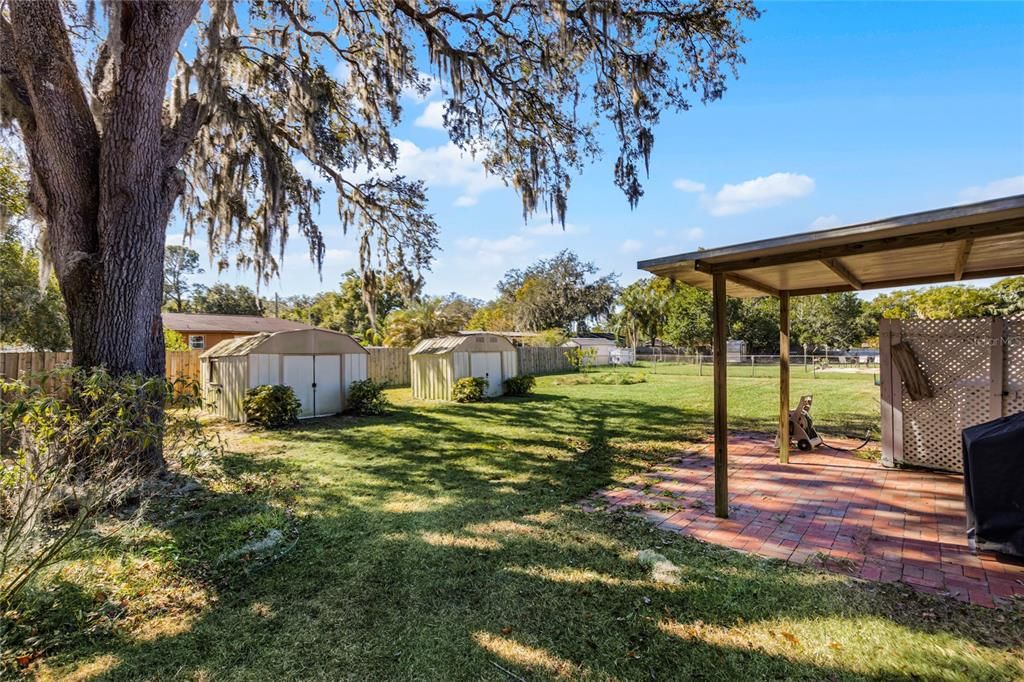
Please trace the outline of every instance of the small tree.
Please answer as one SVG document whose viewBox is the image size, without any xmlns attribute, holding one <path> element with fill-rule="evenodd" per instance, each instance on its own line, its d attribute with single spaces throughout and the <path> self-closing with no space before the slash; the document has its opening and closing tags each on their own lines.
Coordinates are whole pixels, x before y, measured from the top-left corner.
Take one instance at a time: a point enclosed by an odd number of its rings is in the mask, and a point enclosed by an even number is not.
<svg viewBox="0 0 1024 682">
<path fill-rule="evenodd" d="M 170 305 L 175 312 L 183 312 L 186 308 L 187 298 L 197 287 L 186 279 L 192 275 L 205 272 L 199 265 L 199 254 L 194 249 L 179 245 L 168 245 L 165 250 L 164 267 L 164 306 Z"/>
<path fill-rule="evenodd" d="M 592 364 L 593 360 L 596 356 L 596 348 L 590 348 L 574 347 L 565 351 L 564 354 L 573 370 L 577 372 L 583 371 L 586 367 Z"/>
</svg>

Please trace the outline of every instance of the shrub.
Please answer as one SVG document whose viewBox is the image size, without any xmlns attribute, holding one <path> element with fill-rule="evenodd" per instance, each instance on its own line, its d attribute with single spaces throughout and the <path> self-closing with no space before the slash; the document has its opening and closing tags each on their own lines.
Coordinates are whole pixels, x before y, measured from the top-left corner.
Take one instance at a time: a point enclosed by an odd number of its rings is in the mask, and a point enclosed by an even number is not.
<svg viewBox="0 0 1024 682">
<path fill-rule="evenodd" d="M 597 352 L 595 348 L 589 348 L 575 347 L 563 352 L 574 371 L 582 371 L 587 365 L 591 364 L 596 356 Z"/>
<path fill-rule="evenodd" d="M 131 501 L 137 512 L 105 517 L 103 533 L 93 539 L 98 542 L 132 523 L 142 509 L 148 489 L 142 482 L 152 471 L 154 452 L 188 470 L 211 452 L 220 449 L 219 439 L 206 435 L 193 412 L 200 404 L 191 392 L 176 393 L 174 383 L 158 378 L 134 375 L 112 376 L 104 370 L 60 369 L 17 380 L 0 380 L 0 432 L 7 442 L 0 468 L 0 546 L 0 606 L 6 603 L 44 569 L 69 558 L 85 547 L 75 541 L 91 528 L 97 516 Z"/>
<path fill-rule="evenodd" d="M 476 402 L 483 399 L 487 383 L 485 379 L 477 377 L 466 377 L 456 381 L 454 385 L 452 395 L 454 400 L 461 403 Z"/>
<path fill-rule="evenodd" d="M 178 332 L 170 329 L 164 328 L 165 351 L 187 351 L 191 350 L 184 336 Z"/>
<path fill-rule="evenodd" d="M 266 428 L 273 429 L 295 424 L 301 411 L 301 404 L 291 387 L 280 385 L 262 385 L 248 391 L 243 401 L 243 408 L 248 422 Z"/>
<path fill-rule="evenodd" d="M 530 375 L 519 375 L 521 376 L 512 377 L 504 381 L 505 394 L 515 396 L 525 396 L 532 392 L 536 382 L 535 376 Z"/>
<path fill-rule="evenodd" d="M 384 393 L 386 382 L 377 382 L 371 379 L 351 383 L 348 408 L 353 412 L 360 415 L 381 415 L 386 413 L 391 406 L 391 402 Z"/>
</svg>

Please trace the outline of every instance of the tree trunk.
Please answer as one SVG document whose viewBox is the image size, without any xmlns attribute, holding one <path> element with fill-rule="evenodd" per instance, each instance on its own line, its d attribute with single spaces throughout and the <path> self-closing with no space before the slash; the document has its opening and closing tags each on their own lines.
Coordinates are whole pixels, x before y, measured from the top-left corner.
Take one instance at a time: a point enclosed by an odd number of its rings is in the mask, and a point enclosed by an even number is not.
<svg viewBox="0 0 1024 682">
<path fill-rule="evenodd" d="M 163 105 L 171 60 L 184 32 L 198 10 L 199 0 L 175 0 L 113 3 L 109 20 L 111 37 L 100 47 L 90 103 L 81 84 L 66 27 L 57 0 L 10 0 L 10 22 L 0 16 L 0 77 L 5 103 L 17 119 L 28 156 L 31 175 L 30 201 L 46 222 L 49 253 L 68 310 L 74 363 L 81 367 L 104 366 L 114 374 L 164 375 L 164 342 L 160 315 L 165 235 L 171 209 L 181 191 L 182 179 L 176 166 L 199 125 L 198 106 L 188 107 L 173 125 L 164 121 Z M 139 457 L 156 469 L 163 463 L 159 446 Z"/>
</svg>

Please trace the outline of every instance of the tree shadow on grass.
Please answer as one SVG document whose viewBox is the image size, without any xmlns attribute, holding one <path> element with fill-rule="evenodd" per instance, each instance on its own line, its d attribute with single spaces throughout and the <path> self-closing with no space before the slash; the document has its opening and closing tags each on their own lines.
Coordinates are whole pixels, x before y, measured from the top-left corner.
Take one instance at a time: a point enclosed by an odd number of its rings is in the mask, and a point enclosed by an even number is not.
<svg viewBox="0 0 1024 682">
<path fill-rule="evenodd" d="M 62 671 L 109 654 L 101 676 L 113 679 L 208 677 L 226 678 L 507 679 L 496 664 L 525 678 L 724 679 L 837 679 L 950 669 L 972 678 L 1011 678 L 1019 670 L 999 654 L 1012 643 L 982 623 L 988 614 L 928 598 L 904 597 L 657 532 L 632 518 L 584 514 L 567 505 L 680 444 L 703 416 L 668 406 L 636 406 L 629 402 L 548 398 L 398 411 L 384 418 L 323 420 L 270 436 L 256 454 L 230 454 L 224 461 L 231 489 L 214 480 L 196 496 L 183 496 L 177 509 L 151 519 L 190 559 L 174 566 L 206 584 L 215 601 L 180 632 L 142 641 L 121 633 L 77 643 L 52 657 Z M 251 567 L 214 565 L 224 550 L 292 518 L 299 534 L 292 550 L 278 559 Z M 849 662 L 817 639 L 821 619 L 842 621 L 853 640 L 861 628 L 879 628 L 899 656 Z M 756 645 L 743 640 L 743 628 L 781 619 L 796 623 L 799 646 L 786 639 Z M 658 583 L 634 553 L 654 546 L 678 567 L 677 584 Z M 920 654 L 920 642 L 898 643 L 929 633 L 945 643 Z M 989 659 L 970 650 L 972 643 L 991 648 Z M 921 620 L 924 611 L 941 614 L 935 621 Z M 1009 634 L 1024 632 L 1015 620 Z"/>
</svg>

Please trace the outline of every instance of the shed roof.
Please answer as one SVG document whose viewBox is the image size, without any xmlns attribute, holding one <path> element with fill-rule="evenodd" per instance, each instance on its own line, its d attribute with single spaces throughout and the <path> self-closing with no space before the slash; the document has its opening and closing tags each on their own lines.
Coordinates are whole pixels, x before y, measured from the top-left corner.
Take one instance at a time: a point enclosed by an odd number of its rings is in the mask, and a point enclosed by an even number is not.
<svg viewBox="0 0 1024 682">
<path fill-rule="evenodd" d="M 278 318 L 249 315 L 237 315 L 194 313 L 181 313 L 163 312 L 162 316 L 163 326 L 174 331 L 190 333 L 208 332 L 269 333 L 284 331 L 314 329 L 311 325 L 295 321 Z"/>
<path fill-rule="evenodd" d="M 981 202 L 915 213 L 870 222 L 640 261 L 638 268 L 704 289 L 711 289 L 713 273 L 724 273 L 728 295 L 743 298 L 788 292 L 793 296 L 1016 275 L 1024 272 L 1024 194 Z"/>
<path fill-rule="evenodd" d="M 326 329 L 310 328 L 298 330 L 263 333 L 223 340 L 202 354 L 202 358 L 242 356 L 254 353 L 269 354 L 319 354 L 324 355 L 360 353 L 365 354 L 369 352 L 350 335 Z"/>
<path fill-rule="evenodd" d="M 422 340 L 410 353 L 410 355 L 418 355 L 429 354 L 438 355 L 456 352 L 494 352 L 515 350 L 513 344 L 505 337 L 491 333 L 474 333 L 448 336 Z"/>
</svg>

